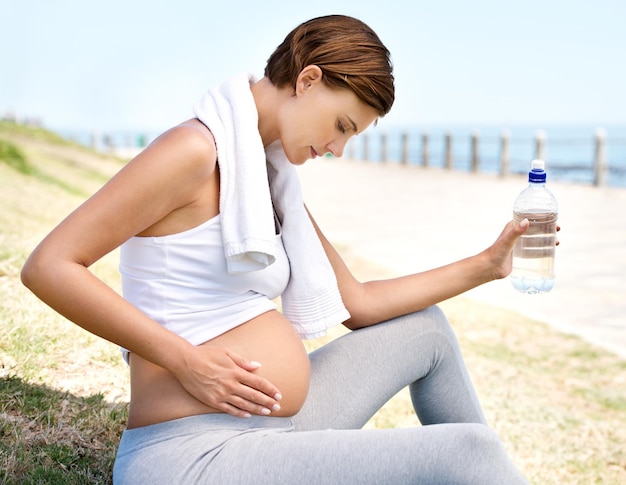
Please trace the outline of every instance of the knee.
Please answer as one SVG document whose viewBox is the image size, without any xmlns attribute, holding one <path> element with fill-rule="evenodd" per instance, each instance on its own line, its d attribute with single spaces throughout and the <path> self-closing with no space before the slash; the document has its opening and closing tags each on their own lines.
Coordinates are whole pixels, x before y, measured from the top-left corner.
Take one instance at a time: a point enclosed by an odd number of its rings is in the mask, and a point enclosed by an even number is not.
<svg viewBox="0 0 626 485">
<path fill-rule="evenodd" d="M 449 326 L 447 318 L 442 309 L 437 305 L 433 305 L 417 313 L 421 313 L 434 322 L 439 325 Z"/>
<path fill-rule="evenodd" d="M 423 337 L 427 335 L 435 335 L 443 338 L 442 340 L 448 342 L 456 342 L 456 337 L 452 328 L 448 320 L 442 310 L 438 306 L 434 305 L 425 309 L 394 318 L 382 324 L 368 327 L 369 331 L 377 331 L 374 329 L 381 329 L 386 328 L 390 334 L 397 334 L 398 338 L 412 340 L 417 337 Z"/>
<path fill-rule="evenodd" d="M 463 430 L 462 435 L 458 441 L 463 443 L 463 446 L 468 449 L 488 448 L 497 447 L 500 445 L 500 441 L 495 431 L 491 428 L 489 426 L 477 423 L 468 423 L 467 425 L 463 425 Z"/>
<path fill-rule="evenodd" d="M 527 484 L 526 480 L 512 462 L 503 444 L 495 431 L 483 424 L 464 424 L 461 436 L 457 435 L 456 445 L 460 447 L 456 451 L 460 460 L 464 461 L 465 476 L 469 479 L 469 483 L 488 483 Z"/>
<path fill-rule="evenodd" d="M 427 349 L 436 361 L 453 349 L 455 353 L 458 348 L 458 342 L 455 334 L 448 320 L 442 310 L 437 306 L 432 306 L 420 311 L 402 316 L 392 320 L 388 336 L 398 344 L 411 346 L 411 352 L 415 351 L 414 345 L 419 345 L 423 350 L 419 353 L 423 355 Z M 402 345 L 396 348 L 402 348 Z"/>
<path fill-rule="evenodd" d="M 457 436 L 456 443 L 461 447 L 460 451 L 474 462 L 478 460 L 488 463 L 497 463 L 503 460 L 508 460 L 505 449 L 499 437 L 495 431 L 486 425 L 478 423 L 468 423 L 463 425 L 463 430 L 461 436 Z"/>
<path fill-rule="evenodd" d="M 439 306 L 434 305 L 413 314 L 416 318 L 420 319 L 420 326 L 423 330 L 438 333 L 444 335 L 449 339 L 456 340 L 454 332 L 446 316 Z"/>
</svg>

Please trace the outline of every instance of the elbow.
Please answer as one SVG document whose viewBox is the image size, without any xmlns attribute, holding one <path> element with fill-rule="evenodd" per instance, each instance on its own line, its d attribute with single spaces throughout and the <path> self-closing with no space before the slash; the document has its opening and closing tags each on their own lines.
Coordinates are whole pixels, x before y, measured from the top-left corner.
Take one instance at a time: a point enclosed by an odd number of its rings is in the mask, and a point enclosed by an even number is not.
<svg viewBox="0 0 626 485">
<path fill-rule="evenodd" d="M 39 272 L 38 270 L 39 264 L 38 266 L 36 255 L 33 253 L 27 260 L 23 266 L 21 270 L 20 276 L 22 284 L 33 292 L 39 278 L 38 276 Z"/>
<path fill-rule="evenodd" d="M 23 285 L 36 295 L 39 296 L 40 291 L 46 286 L 46 281 L 50 281 L 52 277 L 58 270 L 54 268 L 56 258 L 51 260 L 44 255 L 41 251 L 35 250 L 26 261 L 21 270 L 20 275 L 21 281 Z"/>
<path fill-rule="evenodd" d="M 377 322 L 375 318 L 372 318 L 372 314 L 368 312 L 357 310 L 353 308 L 348 308 L 351 317 L 342 324 L 350 330 L 357 330 L 369 326 Z"/>
<path fill-rule="evenodd" d="M 372 301 L 368 301 L 367 288 L 367 284 L 360 283 L 348 294 L 342 294 L 342 297 L 344 304 L 351 317 L 342 324 L 350 330 L 356 330 L 371 325 L 375 319 L 375 313 L 370 305 Z"/>
<path fill-rule="evenodd" d="M 357 318 L 350 316 L 352 317 L 344 322 L 343 321 L 343 325 L 350 330 L 354 331 L 367 326 L 363 321 L 358 318 Z"/>
</svg>

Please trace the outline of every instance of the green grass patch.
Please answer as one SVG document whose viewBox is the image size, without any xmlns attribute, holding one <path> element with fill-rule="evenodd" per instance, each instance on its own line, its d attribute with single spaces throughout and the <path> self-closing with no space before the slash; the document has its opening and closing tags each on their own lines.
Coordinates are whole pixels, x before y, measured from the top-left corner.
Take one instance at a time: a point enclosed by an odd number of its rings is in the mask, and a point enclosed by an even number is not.
<svg viewBox="0 0 626 485">
<path fill-rule="evenodd" d="M 58 187 L 69 194 L 85 198 L 92 194 L 94 185 L 101 186 L 121 167 L 125 160 L 101 154 L 79 144 L 65 140 L 58 135 L 43 128 L 26 126 L 4 121 L 0 123 L 0 162 L 40 182 Z"/>
<path fill-rule="evenodd" d="M 31 140 L 45 143 L 53 145 L 60 145 L 73 147 L 79 149 L 83 148 L 80 145 L 68 140 L 53 132 L 43 127 L 39 126 L 26 125 L 5 120 L 0 120 L 0 133 L 3 133 L 9 136 L 19 136 Z"/>
<path fill-rule="evenodd" d="M 107 403 L 101 394 L 84 397 L 80 397 L 45 386 L 31 384 L 15 376 L 0 378 L 0 482 L 8 484 L 105 484 L 110 482 L 116 447 L 126 418 L 126 405 Z"/>
<path fill-rule="evenodd" d="M 128 394 L 128 370 L 121 360 L 118 348 L 89 334 L 64 319 L 34 297 L 20 282 L 19 273 L 28 255 L 48 231 L 122 167 L 120 160 L 79 148 L 44 130 L 4 123 L 0 123 L 0 448 L 0 484 L 91 484 L 110 483 L 112 466 L 118 442 L 126 421 Z M 94 264 L 94 271 L 116 289 L 120 287 L 116 271 L 116 254 Z"/>
<path fill-rule="evenodd" d="M 27 175 L 32 173 L 32 167 L 30 167 L 25 157 L 15 145 L 4 140 L 0 139 L 0 162 L 5 164 L 23 174 Z"/>
</svg>

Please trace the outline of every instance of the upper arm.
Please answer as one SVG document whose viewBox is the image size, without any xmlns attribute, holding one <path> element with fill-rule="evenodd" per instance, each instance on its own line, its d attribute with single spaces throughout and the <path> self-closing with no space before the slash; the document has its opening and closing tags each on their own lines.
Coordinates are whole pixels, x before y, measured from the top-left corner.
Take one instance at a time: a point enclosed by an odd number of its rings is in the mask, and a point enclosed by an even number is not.
<svg viewBox="0 0 626 485">
<path fill-rule="evenodd" d="M 345 326 L 352 329 L 358 328 L 365 325 L 372 313 L 368 309 L 370 304 L 375 304 L 375 302 L 369 300 L 367 293 L 367 285 L 362 283 L 356 279 L 343 260 L 339 253 L 324 235 L 309 212 L 309 216 L 313 224 L 324 249 L 334 271 L 342 300 L 351 317 L 348 321 L 344 322 Z"/>
<path fill-rule="evenodd" d="M 47 236 L 34 253 L 53 255 L 58 260 L 69 260 L 88 266 L 133 236 L 162 219 L 173 211 L 193 202 L 202 188 L 213 174 L 216 166 L 216 149 L 209 130 L 189 122 L 172 129 L 162 135 L 121 170 L 97 192 L 72 213 Z"/>
</svg>

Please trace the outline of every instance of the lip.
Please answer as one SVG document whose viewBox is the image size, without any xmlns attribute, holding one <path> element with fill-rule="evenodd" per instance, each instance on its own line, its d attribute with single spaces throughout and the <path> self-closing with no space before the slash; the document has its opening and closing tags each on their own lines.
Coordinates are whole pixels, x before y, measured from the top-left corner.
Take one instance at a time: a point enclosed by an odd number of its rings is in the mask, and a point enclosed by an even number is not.
<svg viewBox="0 0 626 485">
<path fill-rule="evenodd" d="M 316 158 L 320 156 L 317 152 L 313 147 L 310 147 L 311 158 Z"/>
</svg>

